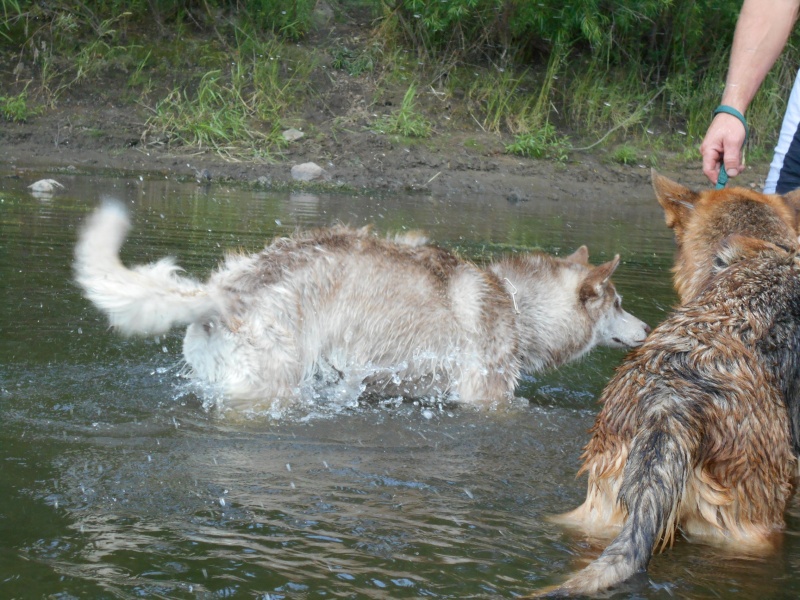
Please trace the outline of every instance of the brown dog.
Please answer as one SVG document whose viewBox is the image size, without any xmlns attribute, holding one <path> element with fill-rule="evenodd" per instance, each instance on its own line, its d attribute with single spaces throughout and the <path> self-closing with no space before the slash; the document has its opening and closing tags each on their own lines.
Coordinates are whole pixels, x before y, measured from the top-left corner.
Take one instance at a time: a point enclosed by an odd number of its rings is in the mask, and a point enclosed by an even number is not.
<svg viewBox="0 0 800 600">
<path fill-rule="evenodd" d="M 787 250 L 761 240 L 733 236 L 721 242 L 715 255 L 708 256 L 707 283 L 652 333 L 642 347 L 632 352 L 602 394 L 603 407 L 596 420 L 581 471 L 589 474 L 588 491 L 584 505 L 558 519 L 596 533 L 612 530 L 619 534 L 596 560 L 551 593 L 557 595 L 590 595 L 617 584 L 646 568 L 655 548 L 670 545 L 679 529 L 686 535 L 749 552 L 770 550 L 775 534 L 784 527 L 784 512 L 798 464 L 792 450 L 788 405 L 797 411 L 800 370 L 800 261 L 795 243 Z"/>
<path fill-rule="evenodd" d="M 723 240 L 732 235 L 739 234 L 759 239 L 787 248 L 794 247 L 797 242 L 797 230 L 800 226 L 800 189 L 782 196 L 763 194 L 741 187 L 695 192 L 659 174 L 654 169 L 651 173 L 656 197 L 664 210 L 666 223 L 674 232 L 677 248 L 673 270 L 675 286 L 682 303 L 686 303 L 706 285 L 714 269 L 714 258 Z M 792 427 L 792 437 L 795 453 L 800 457 L 800 402 L 788 405 Z"/>
<path fill-rule="evenodd" d="M 652 171 L 652 181 L 656 196 L 664 211 L 667 226 L 673 229 L 677 246 L 677 253 L 673 270 L 675 287 L 683 304 L 696 295 L 710 279 L 713 268 L 713 258 L 725 238 L 733 234 L 748 236 L 788 247 L 793 247 L 797 240 L 798 214 L 800 210 L 800 191 L 790 193 L 784 196 L 762 194 L 745 188 L 737 187 L 696 192 Z"/>
</svg>

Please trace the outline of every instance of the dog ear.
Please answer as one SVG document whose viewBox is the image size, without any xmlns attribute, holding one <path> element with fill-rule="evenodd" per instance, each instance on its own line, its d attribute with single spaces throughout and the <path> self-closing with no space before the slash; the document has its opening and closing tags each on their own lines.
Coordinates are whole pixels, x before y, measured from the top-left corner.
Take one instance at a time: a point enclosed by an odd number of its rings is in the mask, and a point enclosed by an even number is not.
<svg viewBox="0 0 800 600">
<path fill-rule="evenodd" d="M 785 203 L 794 213 L 796 223 L 800 218 L 800 189 L 796 189 L 781 195 Z"/>
<path fill-rule="evenodd" d="M 589 254 L 588 249 L 586 245 L 582 245 L 575 251 L 564 259 L 567 261 L 581 265 L 585 265 L 588 266 Z"/>
<path fill-rule="evenodd" d="M 651 169 L 652 184 L 658 201 L 664 210 L 666 223 L 669 228 L 678 230 L 682 229 L 698 198 L 699 194 L 657 173 L 656 169 Z"/>
<path fill-rule="evenodd" d="M 582 282 L 579 291 L 580 301 L 585 302 L 591 298 L 600 296 L 603 292 L 604 287 L 618 266 L 620 261 L 620 256 L 616 255 L 612 260 L 591 269 Z"/>
<path fill-rule="evenodd" d="M 760 239 L 738 234 L 734 234 L 726 237 L 721 243 L 713 259 L 713 264 L 716 271 L 726 268 L 737 262 L 763 254 L 784 254 L 795 253 L 797 249 L 774 244 Z"/>
</svg>

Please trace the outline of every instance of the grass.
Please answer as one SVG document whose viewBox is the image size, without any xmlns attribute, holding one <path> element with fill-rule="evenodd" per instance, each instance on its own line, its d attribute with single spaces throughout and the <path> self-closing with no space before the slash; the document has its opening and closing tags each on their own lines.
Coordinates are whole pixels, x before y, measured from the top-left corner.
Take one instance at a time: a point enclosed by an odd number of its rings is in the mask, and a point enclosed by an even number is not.
<svg viewBox="0 0 800 600">
<path fill-rule="evenodd" d="M 451 96 L 459 86 L 466 88 L 467 109 L 472 119 L 479 124 L 484 131 L 499 133 L 504 131 L 515 132 L 525 129 L 527 117 L 531 112 L 535 99 L 524 88 L 527 72 L 516 73 L 510 69 L 492 69 L 475 78 L 474 69 L 461 69 L 450 78 L 449 83 Z"/>
<path fill-rule="evenodd" d="M 14 122 L 24 122 L 41 111 L 41 108 L 33 108 L 29 105 L 26 91 L 23 91 L 14 96 L 0 96 L 0 116 L 7 121 Z"/>
<path fill-rule="evenodd" d="M 266 110 L 259 107 L 254 98 L 255 92 L 247 94 L 241 86 L 243 78 L 240 72 L 227 79 L 219 69 L 204 73 L 193 92 L 185 88 L 175 88 L 152 108 L 153 115 L 146 124 L 149 137 L 164 139 L 177 146 L 191 146 L 200 149 L 210 149 L 229 158 L 235 158 L 249 155 L 264 158 L 269 156 L 270 150 L 282 145 L 277 129 L 279 123 L 269 124 L 258 119 L 259 112 Z"/>
<path fill-rule="evenodd" d="M 331 66 L 335 69 L 344 71 L 353 77 L 357 77 L 367 73 L 375 72 L 376 64 L 378 60 L 374 47 L 369 47 L 362 49 L 354 49 L 343 46 L 336 46 L 331 51 L 332 59 Z"/>
<path fill-rule="evenodd" d="M 512 143 L 508 144 L 505 149 L 508 153 L 521 156 L 540 159 L 544 158 L 556 160 L 562 162 L 568 160 L 571 149 L 571 145 L 568 138 L 559 134 L 551 123 L 547 123 L 533 131 L 516 135 Z"/>
<path fill-rule="evenodd" d="M 639 161 L 639 152 L 637 148 L 628 143 L 624 143 L 615 148 L 610 157 L 612 161 L 624 165 L 628 165 L 637 164 Z"/>
<path fill-rule="evenodd" d="M 320 50 L 304 45 L 313 22 L 314 1 L 302 0 L 291 7 L 277 1 L 180 3 L 169 0 L 134 0 L 120 12 L 116 3 L 58 0 L 46 4 L 20 0 L 0 0 L 0 36 L 13 61 L 26 66 L 31 73 L 4 87 L 0 101 L 0 116 L 7 121 L 25 121 L 43 110 L 56 108 L 70 92 L 112 79 L 125 89 L 124 101 L 146 107 L 152 112 L 145 126 L 146 137 L 238 157 L 265 157 L 282 149 L 281 129 L 311 109 L 317 83 L 333 76 L 319 56 L 330 56 L 330 68 L 347 73 L 357 85 L 363 85 L 366 111 L 403 89 L 401 107 L 370 124 L 376 131 L 411 138 L 426 138 L 453 129 L 480 131 L 505 139 L 508 153 L 565 161 L 572 152 L 603 149 L 620 164 L 635 162 L 634 152 L 655 161 L 659 152 L 677 151 L 691 156 L 710 121 L 711 110 L 719 102 L 727 66 L 728 45 L 705 46 L 699 61 L 670 62 L 665 58 L 653 68 L 641 62 L 612 60 L 612 54 L 627 41 L 617 37 L 603 52 L 591 52 L 569 37 L 544 37 L 530 47 L 514 46 L 495 31 L 455 30 L 445 45 L 434 43 L 424 32 L 441 20 L 477 17 L 497 25 L 492 12 L 452 12 L 465 1 L 421 5 L 419 19 L 405 0 L 396 4 L 397 10 L 382 12 L 373 0 L 330 0 L 337 24 L 348 20 L 349 9 L 381 17 L 356 37 L 332 38 Z M 755 98 L 747 114 L 752 133 L 747 156 L 767 156 L 771 152 L 800 55 L 800 47 L 790 45 Z M 420 91 L 432 88 L 439 97 L 430 111 Z M 452 120 L 432 119 L 445 106 Z M 592 39 L 599 44 L 604 31 L 595 28 Z M 657 52 L 675 52 L 673 47 L 659 46 Z"/>
<path fill-rule="evenodd" d="M 315 57 L 283 43 L 272 37 L 261 39 L 244 29 L 236 28 L 235 47 L 208 50 L 199 62 L 211 69 L 189 78 L 171 90 L 151 107 L 153 113 L 146 125 L 148 137 L 168 140 L 171 144 L 212 150 L 229 158 L 252 158 L 267 159 L 286 144 L 279 133 L 292 108 L 306 93 L 306 81 L 315 67 Z M 141 79 L 145 71 L 143 66 L 136 77 Z"/>
<path fill-rule="evenodd" d="M 382 133 L 395 134 L 412 138 L 425 138 L 431 135 L 432 127 L 429 121 L 420 113 L 416 109 L 416 84 L 410 84 L 405 93 L 399 109 L 380 119 L 373 125 L 374 129 Z"/>
</svg>

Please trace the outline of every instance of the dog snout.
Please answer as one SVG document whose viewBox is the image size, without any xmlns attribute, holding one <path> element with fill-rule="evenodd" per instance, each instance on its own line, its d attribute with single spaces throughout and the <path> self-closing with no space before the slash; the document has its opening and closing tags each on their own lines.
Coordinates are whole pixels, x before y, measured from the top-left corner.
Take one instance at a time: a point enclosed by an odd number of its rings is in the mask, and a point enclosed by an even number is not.
<svg viewBox="0 0 800 600">
<path fill-rule="evenodd" d="M 639 326 L 639 330 L 632 334 L 620 337 L 621 336 L 616 336 L 612 337 L 612 342 L 619 347 L 628 348 L 634 348 L 642 345 L 651 331 L 651 327 L 645 323 L 637 319 Z"/>
</svg>

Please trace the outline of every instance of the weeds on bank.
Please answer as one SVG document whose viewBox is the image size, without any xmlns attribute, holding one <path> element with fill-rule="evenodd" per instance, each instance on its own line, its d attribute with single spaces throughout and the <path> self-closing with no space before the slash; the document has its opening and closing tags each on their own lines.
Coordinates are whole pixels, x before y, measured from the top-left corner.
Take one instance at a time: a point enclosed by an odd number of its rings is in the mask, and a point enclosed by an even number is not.
<svg viewBox="0 0 800 600">
<path fill-rule="evenodd" d="M 611 161 L 624 165 L 631 165 L 639 162 L 639 151 L 632 144 L 624 143 L 614 150 L 611 155 Z"/>
<path fill-rule="evenodd" d="M 125 60 L 133 54 L 131 47 L 116 44 L 118 33 L 115 27 L 126 18 L 131 16 L 129 11 L 101 21 L 95 26 L 95 38 L 81 47 L 74 59 L 74 76 L 67 86 L 87 80 L 115 66 L 117 59 Z M 73 15 L 64 15 L 65 20 Z"/>
<path fill-rule="evenodd" d="M 247 140 L 258 145 L 265 137 L 249 127 L 247 106 L 240 102 L 235 89 L 227 86 L 221 79 L 221 72 L 217 70 L 204 74 L 194 94 L 176 88 L 162 100 L 157 102 L 153 110 L 154 116 L 149 119 L 146 127 L 151 131 L 181 145 L 196 146 L 202 149 L 212 149 L 221 153 L 232 152 L 235 143 Z"/>
<path fill-rule="evenodd" d="M 327 0 L 336 20 L 352 9 L 380 16 L 361 44 L 331 48 L 332 66 L 358 78 L 368 76 L 384 88 L 407 87 L 401 108 L 374 125 L 385 132 L 410 137 L 428 137 L 433 127 L 416 104 L 417 90 L 433 85 L 453 105 L 451 112 L 487 132 L 515 135 L 508 152 L 561 159 L 577 149 L 550 124 L 570 130 L 574 146 L 617 148 L 627 142 L 631 147 L 685 150 L 696 147 L 721 96 L 732 32 L 741 0 L 629 0 L 619 3 L 586 0 L 568 8 L 559 0 L 523 3 L 506 0 L 450 0 L 446 2 L 355 0 Z M 230 0 L 133 0 L 123 4 L 86 0 L 0 0 L 0 37 L 14 65 L 15 87 L 2 90 L 2 119 L 30 118 L 32 101 L 52 108 L 74 87 L 95 84 L 100 77 L 113 77 L 127 88 L 125 98 L 153 109 L 146 129 L 149 137 L 226 152 L 253 150 L 262 155 L 280 146 L 279 127 L 309 95 L 309 78 L 315 66 L 312 50 L 296 57 L 313 23 L 316 0 L 234 2 Z M 767 154 L 776 134 L 800 56 L 799 30 L 748 109 L 750 128 L 749 157 Z M 202 44 L 192 35 L 201 30 Z M 28 96 L 14 95 L 25 88 Z"/>
<path fill-rule="evenodd" d="M 146 125 L 148 138 L 165 139 L 171 144 L 210 149 L 231 158 L 243 156 L 266 158 L 284 144 L 280 131 L 282 121 L 290 111 L 293 104 L 305 96 L 306 82 L 316 63 L 313 55 L 298 52 L 272 38 L 263 41 L 244 29 L 236 29 L 236 46 L 227 53 L 206 58 L 203 63 L 217 67 L 202 74 L 197 82 L 189 81 L 175 88 L 154 106 Z M 231 62 L 231 53 L 236 60 Z"/>
<path fill-rule="evenodd" d="M 0 114 L 5 120 L 13 122 L 25 122 L 29 118 L 40 112 L 40 108 L 31 108 L 28 103 L 27 92 L 24 91 L 14 96 L 0 96 Z"/>
<path fill-rule="evenodd" d="M 498 133 L 505 131 L 514 133 L 526 128 L 525 124 L 530 118 L 535 99 L 525 87 L 527 72 L 515 73 L 512 69 L 492 70 L 477 76 L 474 68 L 458 70 L 450 79 L 449 86 L 451 95 L 460 87 L 466 89 L 465 97 L 469 113 L 473 120 L 479 124 L 483 130 Z M 531 82 L 528 77 L 527 83 Z"/>
<path fill-rule="evenodd" d="M 507 153 L 533 158 L 545 158 L 557 160 L 562 162 L 567 160 L 572 147 L 567 137 L 558 134 L 554 126 L 547 122 L 545 125 L 533 131 L 517 135 L 514 141 L 505 147 Z"/>
<path fill-rule="evenodd" d="M 332 57 L 331 66 L 335 69 L 345 71 L 350 75 L 356 77 L 366 73 L 374 72 L 378 58 L 374 46 L 359 50 L 350 48 L 343 46 L 336 47 L 331 51 Z"/>
<path fill-rule="evenodd" d="M 248 4 L 235 19 L 221 17 L 214 1 L 193 5 L 162 0 L 127 2 L 128 12 L 110 14 L 108 5 L 90 0 L 78 4 L 65 0 L 44 4 L 21 0 L 0 0 L 0 33 L 19 41 L 19 67 L 29 65 L 33 76 L 26 86 L 50 108 L 55 108 L 65 93 L 103 77 L 119 82 L 122 74 L 127 80 L 125 99 L 148 107 L 152 114 L 145 124 L 144 139 L 214 150 L 231 157 L 242 155 L 265 157 L 284 143 L 278 132 L 282 121 L 308 94 L 307 81 L 316 64 L 314 55 L 269 34 L 267 25 L 292 39 L 305 33 L 315 1 L 301 0 L 290 9 L 277 0 L 261 0 Z M 161 15 L 166 11 L 177 10 L 167 35 L 159 37 L 139 33 L 137 18 L 152 17 L 151 8 Z M 24 102 L 26 96 L 3 96 L 1 115 L 7 119 L 21 120 L 32 114 Z M 198 26 L 204 17 L 217 35 L 200 45 L 185 22 Z M 165 24 L 159 21 L 162 33 L 166 32 Z"/>
<path fill-rule="evenodd" d="M 431 134 L 432 128 L 430 123 L 416 108 L 416 84 L 411 84 L 408 88 L 398 110 L 384 117 L 374 124 L 373 128 L 382 133 L 397 134 L 405 137 L 424 138 Z"/>
</svg>

